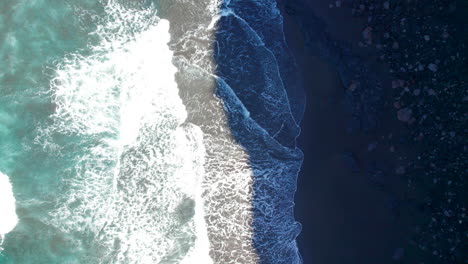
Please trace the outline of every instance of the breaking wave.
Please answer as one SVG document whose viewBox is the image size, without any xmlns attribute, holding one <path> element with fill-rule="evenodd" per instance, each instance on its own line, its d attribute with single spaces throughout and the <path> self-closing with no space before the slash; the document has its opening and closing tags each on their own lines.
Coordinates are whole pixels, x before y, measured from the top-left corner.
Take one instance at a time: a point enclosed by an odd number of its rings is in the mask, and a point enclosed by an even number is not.
<svg viewBox="0 0 468 264">
<path fill-rule="evenodd" d="M 106 16 L 94 34 L 99 40 L 99 44 L 91 48 L 90 55 L 72 54 L 62 60 L 57 66 L 56 75 L 51 84 L 56 111 L 53 117 L 54 125 L 48 129 L 49 138 L 58 134 L 67 136 L 70 144 L 76 140 L 76 146 L 82 152 L 70 174 L 65 181 L 66 194 L 60 200 L 56 209 L 51 213 L 53 225 L 63 231 L 80 237 L 85 251 L 84 263 L 210 263 L 208 238 L 204 218 L 201 183 L 204 172 L 205 151 L 201 129 L 194 125 L 186 122 L 187 112 L 178 94 L 178 88 L 174 78 L 176 69 L 172 62 L 173 55 L 167 44 L 170 40 L 168 20 L 158 19 L 153 8 L 142 10 L 128 10 L 111 0 L 106 6 Z"/>
<path fill-rule="evenodd" d="M 55 112 L 52 117 L 53 125 L 44 129 L 41 142 L 46 147 L 76 158 L 72 167 L 61 175 L 65 191 L 57 201 L 49 222 L 57 229 L 75 237 L 81 263 L 250 263 L 301 263 L 295 239 L 301 227 L 293 218 L 293 198 L 297 176 L 302 160 L 302 153 L 294 146 L 302 113 L 300 103 L 295 105 L 286 88 L 299 86 L 294 81 L 294 65 L 290 60 L 281 31 L 280 15 L 274 4 L 250 0 L 227 1 L 215 0 L 158 0 L 158 16 L 154 6 L 143 9 L 127 9 L 111 0 L 105 6 L 105 16 L 101 18 L 91 38 L 98 41 L 86 51 L 79 51 L 68 55 L 57 63 L 51 89 Z M 264 8 L 260 17 L 249 11 Z M 260 32 L 268 27 L 281 33 Z M 261 21 L 262 27 L 254 26 Z"/>
<path fill-rule="evenodd" d="M 1 215 L 0 220 L 0 251 L 2 250 L 1 246 L 4 239 L 5 235 L 14 229 L 18 222 L 18 218 L 16 212 L 16 201 L 13 192 L 12 186 L 8 176 L 0 172 L 0 211 Z"/>
</svg>

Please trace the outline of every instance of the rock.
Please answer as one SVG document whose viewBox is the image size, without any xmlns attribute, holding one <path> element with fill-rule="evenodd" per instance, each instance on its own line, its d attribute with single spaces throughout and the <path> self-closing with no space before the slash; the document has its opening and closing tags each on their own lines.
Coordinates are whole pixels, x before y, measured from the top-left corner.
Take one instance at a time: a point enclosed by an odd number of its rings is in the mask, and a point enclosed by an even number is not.
<svg viewBox="0 0 468 264">
<path fill-rule="evenodd" d="M 401 106 L 400 102 L 397 101 L 393 103 L 393 105 L 396 109 L 400 109 L 401 107 Z"/>
<path fill-rule="evenodd" d="M 401 175 L 405 174 L 406 170 L 404 166 L 400 166 L 398 167 L 397 167 L 395 171 L 397 173 L 395 174 Z"/>
<path fill-rule="evenodd" d="M 415 89 L 413 92 L 413 93 L 415 96 L 419 96 L 421 92 L 421 90 L 419 89 Z"/>
<path fill-rule="evenodd" d="M 431 63 L 426 67 L 433 72 L 437 72 L 438 68 L 438 66 L 436 64 L 432 63 Z"/>
<path fill-rule="evenodd" d="M 377 147 L 377 143 L 370 143 L 368 146 L 368 150 L 367 148 L 368 152 L 374 151 L 373 150 Z"/>
<path fill-rule="evenodd" d="M 393 80 L 392 83 L 392 88 L 395 89 L 401 87 L 405 85 L 405 81 L 404 81 L 400 79 L 395 79 L 397 80 Z"/>
<path fill-rule="evenodd" d="M 399 47 L 399 43 L 398 42 L 394 42 L 392 46 L 393 49 L 398 49 Z"/>
<path fill-rule="evenodd" d="M 369 26 L 367 27 L 362 31 L 362 35 L 364 39 L 365 39 L 367 44 L 372 44 L 372 27 Z"/>
<path fill-rule="evenodd" d="M 397 112 L 397 116 L 398 120 L 402 121 L 403 122 L 409 122 L 412 118 L 412 111 L 411 109 L 406 107 L 401 109 Z"/>
<path fill-rule="evenodd" d="M 348 90 L 352 92 L 357 89 L 360 84 L 360 82 L 355 80 L 352 80 L 350 86 L 349 84 Z"/>
<path fill-rule="evenodd" d="M 342 4 L 340 0 L 337 0 L 335 3 L 336 7 L 341 7 L 341 3 Z"/>
<path fill-rule="evenodd" d="M 432 96 L 436 95 L 436 93 L 433 89 L 429 89 L 428 92 L 429 95 Z"/>
<path fill-rule="evenodd" d="M 384 9 L 389 9 L 390 6 L 388 1 L 384 2 L 383 5 Z"/>
<path fill-rule="evenodd" d="M 430 39 L 430 36 L 428 35 L 424 35 L 424 39 L 427 41 L 431 40 Z"/>
</svg>

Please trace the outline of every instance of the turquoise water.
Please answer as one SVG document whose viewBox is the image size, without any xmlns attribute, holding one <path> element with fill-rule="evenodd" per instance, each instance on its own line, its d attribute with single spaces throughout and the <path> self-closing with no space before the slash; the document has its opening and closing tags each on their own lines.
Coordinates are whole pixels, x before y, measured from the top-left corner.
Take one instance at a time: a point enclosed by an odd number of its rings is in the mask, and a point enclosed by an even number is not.
<svg viewBox="0 0 468 264">
<path fill-rule="evenodd" d="M 188 170 L 196 176 L 202 165 L 203 155 L 200 131 L 196 127 L 183 125 L 186 115 L 174 81 L 175 69 L 167 43 L 169 39 L 167 23 L 159 22 L 156 6 L 132 0 L 122 4 L 100 2 L 96 0 L 66 1 L 43 0 L 31 1 L 6 0 L 0 3 L 0 35 L 2 39 L 0 85 L 0 171 L 9 177 L 16 200 L 16 213 L 19 219 L 15 228 L 1 239 L 0 263 L 179 263 L 193 248 L 196 235 L 204 232 L 202 224 L 193 224 L 200 219 L 200 208 L 195 208 L 197 177 L 193 177 L 188 181 L 177 180 Z M 155 72 L 165 73 L 164 77 L 155 76 Z"/>
<path fill-rule="evenodd" d="M 62 173 L 70 168 L 77 153 L 74 151 L 61 155 L 44 147 L 41 143 L 41 129 L 48 126 L 53 121 L 49 118 L 54 111 L 54 105 L 49 93 L 50 81 L 57 63 L 65 54 L 86 48 L 91 41 L 89 33 L 96 29 L 90 17 L 102 14 L 103 8 L 98 1 L 56 1 L 44 0 L 26 1 L 6 0 L 0 2 L 0 35 L 2 39 L 1 57 L 0 92 L 0 171 L 9 175 L 17 202 L 17 213 L 20 220 L 15 230 L 7 235 L 3 244 L 3 250 L 0 254 L 0 263 L 73 263 L 76 259 L 73 255 L 78 248 L 70 245 L 71 241 L 67 234 L 58 231 L 46 223 L 48 217 L 47 213 L 54 207 L 61 190 Z M 57 137 L 55 142 L 66 141 L 69 139 Z M 86 14 L 81 10 L 87 10 Z"/>
</svg>

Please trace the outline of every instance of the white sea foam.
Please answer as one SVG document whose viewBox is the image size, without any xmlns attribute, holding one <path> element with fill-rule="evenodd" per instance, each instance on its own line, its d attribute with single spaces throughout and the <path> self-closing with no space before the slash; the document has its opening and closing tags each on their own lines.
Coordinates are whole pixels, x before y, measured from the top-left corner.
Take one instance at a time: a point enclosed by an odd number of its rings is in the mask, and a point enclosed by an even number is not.
<svg viewBox="0 0 468 264">
<path fill-rule="evenodd" d="M 14 229 L 18 222 L 18 218 L 16 212 L 16 201 L 13 192 L 12 186 L 8 176 L 0 172 L 0 215 L 1 213 L 0 222 L 0 250 L 2 249 L 1 245 L 5 235 Z"/>
<path fill-rule="evenodd" d="M 89 145 L 83 147 L 83 154 L 74 169 L 74 175 L 66 181 L 68 192 L 52 215 L 52 224 L 65 231 L 95 237 L 88 250 L 89 263 L 210 263 L 208 238 L 205 224 L 201 185 L 205 152 L 201 129 L 185 122 L 187 114 L 178 92 L 174 77 L 176 69 L 172 64 L 172 54 L 167 45 L 170 37 L 168 21 L 158 19 L 152 10 L 128 10 L 111 1 L 106 7 L 108 15 L 94 33 L 101 39 L 100 45 L 93 47 L 91 56 L 70 55 L 57 66 L 56 77 L 51 83 L 56 112 L 53 116 L 54 123 L 49 132 L 83 137 Z"/>
</svg>

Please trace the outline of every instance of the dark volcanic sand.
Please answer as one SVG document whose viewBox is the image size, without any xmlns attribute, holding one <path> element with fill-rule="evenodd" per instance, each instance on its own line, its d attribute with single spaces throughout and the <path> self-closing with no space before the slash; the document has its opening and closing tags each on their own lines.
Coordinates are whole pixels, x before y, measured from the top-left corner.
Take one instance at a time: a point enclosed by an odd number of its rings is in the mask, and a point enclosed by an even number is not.
<svg viewBox="0 0 468 264">
<path fill-rule="evenodd" d="M 403 126 L 396 120 L 393 109 L 388 105 L 381 114 L 383 124 L 371 133 L 361 132 L 350 134 L 346 132 L 346 121 L 350 115 L 344 108 L 345 91 L 335 66 L 319 56 L 310 55 L 304 48 L 301 32 L 292 16 L 283 11 L 285 22 L 285 32 L 288 43 L 296 58 L 303 75 L 307 98 L 307 105 L 302 126 L 302 132 L 298 141 L 299 147 L 304 151 L 305 160 L 299 177 L 295 211 L 297 220 L 303 224 L 303 230 L 297 241 L 305 264 L 376 264 L 395 263 L 401 256 L 407 254 L 401 249 L 407 241 L 410 225 L 409 216 L 398 207 L 399 196 L 403 196 L 404 182 L 394 174 L 395 158 L 388 150 L 390 146 L 379 144 L 379 139 L 388 136 L 386 126 L 393 126 L 403 130 Z M 357 45 L 363 27 L 362 23 L 339 9 L 329 9 L 327 1 L 309 1 L 316 15 L 325 21 L 329 33 L 332 38 L 347 42 L 356 54 L 361 54 L 365 62 L 371 63 L 375 61 L 373 57 L 365 54 L 366 50 L 361 50 Z M 365 172 L 372 162 L 383 162 L 391 175 L 386 175 L 385 185 L 379 185 L 379 179 L 372 180 Z M 386 84 L 391 82 L 384 65 L 376 65 L 375 71 Z M 369 152 L 368 148 L 371 143 L 377 143 L 376 148 Z M 400 150 L 410 155 L 411 150 Z"/>
</svg>

